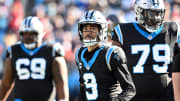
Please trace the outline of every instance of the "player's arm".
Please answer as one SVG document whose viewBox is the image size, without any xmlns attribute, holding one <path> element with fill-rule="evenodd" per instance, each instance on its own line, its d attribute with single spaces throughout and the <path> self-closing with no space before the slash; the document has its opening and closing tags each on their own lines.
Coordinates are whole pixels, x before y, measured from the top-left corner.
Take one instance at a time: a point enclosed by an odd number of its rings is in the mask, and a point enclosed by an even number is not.
<svg viewBox="0 0 180 101">
<path fill-rule="evenodd" d="M 130 100 L 135 96 L 136 92 L 135 86 L 133 82 L 132 78 L 127 66 L 126 61 L 126 57 L 124 51 L 120 48 L 118 48 L 114 50 L 111 56 L 110 64 L 112 69 L 112 71 L 115 77 L 120 83 L 122 90 L 121 94 L 118 97 L 119 100 L 122 101 L 128 101 Z"/>
<path fill-rule="evenodd" d="M 69 101 L 69 95 L 68 80 L 68 72 L 66 62 L 64 58 L 64 52 L 63 47 L 59 44 L 55 44 L 53 50 L 54 48 L 54 56 L 55 54 L 52 64 L 52 68 L 53 80 L 54 78 L 57 94 L 58 100 Z"/>
<path fill-rule="evenodd" d="M 12 90 L 9 88 L 13 88 L 10 86 L 12 86 L 14 79 L 14 71 L 12 69 L 11 64 L 11 60 L 8 56 L 8 58 L 6 58 L 5 66 L 5 70 L 3 76 L 0 87 L 0 100 L 6 99 L 4 98 L 8 96 L 7 93 L 8 95 L 8 91 L 11 92 L 8 90 Z"/>
<path fill-rule="evenodd" d="M 85 101 L 86 100 L 85 91 L 85 89 L 84 91 L 85 87 L 83 83 L 83 79 L 81 77 L 79 78 L 80 86 L 79 84 L 80 88 L 80 92 L 79 96 L 78 101 Z M 79 47 L 76 51 L 75 58 L 76 65 L 79 66 L 79 58 L 78 57 L 80 48 Z M 79 74 L 80 76 L 80 72 L 81 72 L 79 67 L 78 66 Z"/>
<path fill-rule="evenodd" d="M 53 61 L 52 71 L 53 73 L 53 77 L 55 82 L 57 94 L 58 99 L 61 100 L 59 99 L 64 99 L 64 101 L 69 101 L 69 95 L 68 80 L 68 72 L 66 64 L 64 57 L 56 57 Z"/>
<path fill-rule="evenodd" d="M 180 72 L 175 72 L 177 73 L 172 73 L 173 82 L 174 94 L 175 101 L 180 101 L 180 95 L 179 97 L 180 93 Z"/>
<path fill-rule="evenodd" d="M 180 54 L 178 54 L 175 58 L 175 60 L 173 66 L 173 70 L 172 77 L 173 83 L 174 93 L 175 101 L 180 101 L 180 95 L 179 97 L 180 93 L 180 68 L 179 70 L 180 64 Z"/>
<path fill-rule="evenodd" d="M 172 41 L 176 40 L 176 41 L 173 48 L 174 48 L 173 51 L 174 56 L 176 56 L 179 52 L 180 54 L 180 25 L 178 23 L 174 22 L 170 22 L 169 24 L 169 28 L 168 32 L 169 30 L 171 40 L 174 40 Z"/>
</svg>

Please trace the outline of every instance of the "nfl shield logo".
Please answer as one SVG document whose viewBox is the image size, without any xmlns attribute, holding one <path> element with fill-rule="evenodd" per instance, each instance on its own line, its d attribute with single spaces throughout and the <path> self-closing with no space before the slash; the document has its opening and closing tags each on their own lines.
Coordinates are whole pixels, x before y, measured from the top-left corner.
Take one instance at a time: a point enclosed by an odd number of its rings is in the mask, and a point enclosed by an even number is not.
<svg viewBox="0 0 180 101">
<path fill-rule="evenodd" d="M 152 40 L 152 36 L 150 34 L 148 37 L 149 40 Z"/>
<path fill-rule="evenodd" d="M 33 52 L 30 52 L 31 57 L 33 54 Z"/>
<path fill-rule="evenodd" d="M 88 64 L 86 68 L 89 70 L 89 67 Z"/>
</svg>

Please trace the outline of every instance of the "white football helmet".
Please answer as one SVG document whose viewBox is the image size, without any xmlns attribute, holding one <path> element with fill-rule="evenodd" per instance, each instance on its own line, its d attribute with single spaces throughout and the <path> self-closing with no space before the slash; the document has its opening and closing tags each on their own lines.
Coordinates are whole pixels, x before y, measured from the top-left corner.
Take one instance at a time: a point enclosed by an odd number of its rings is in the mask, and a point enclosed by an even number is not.
<svg viewBox="0 0 180 101">
<path fill-rule="evenodd" d="M 105 18 L 99 11 L 94 10 L 90 10 L 88 11 L 83 15 L 78 24 L 78 30 L 80 41 L 82 41 L 85 47 L 91 46 L 97 44 L 99 42 L 107 39 L 107 31 L 108 29 L 107 22 Z M 96 39 L 88 40 L 83 39 L 82 35 L 83 33 L 83 26 L 86 24 L 95 24 L 99 25 L 100 30 L 98 34 Z"/>
<path fill-rule="evenodd" d="M 135 4 L 135 8 L 136 18 L 137 22 L 143 26 L 146 30 L 150 32 L 154 32 L 160 28 L 162 24 L 164 18 L 165 12 L 165 6 L 163 0 L 136 0 Z"/>
<path fill-rule="evenodd" d="M 41 42 L 44 36 L 44 34 L 43 30 L 44 30 L 42 22 L 40 21 L 38 17 L 34 17 L 30 16 L 26 18 L 25 18 L 21 24 L 19 28 L 19 31 L 20 39 L 23 43 L 23 38 L 22 33 L 27 32 L 37 32 L 37 38 L 35 40 L 37 41 L 30 44 L 28 44 L 24 43 L 24 46 L 29 49 L 35 48 L 35 46 L 37 42 Z"/>
</svg>

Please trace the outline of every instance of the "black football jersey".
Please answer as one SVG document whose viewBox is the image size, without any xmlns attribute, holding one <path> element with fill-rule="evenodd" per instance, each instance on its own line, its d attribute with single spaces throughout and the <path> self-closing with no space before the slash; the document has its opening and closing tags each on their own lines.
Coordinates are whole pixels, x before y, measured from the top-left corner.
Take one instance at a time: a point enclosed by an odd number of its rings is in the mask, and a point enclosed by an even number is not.
<svg viewBox="0 0 180 101">
<path fill-rule="evenodd" d="M 164 91 L 167 86 L 167 75 L 160 75 L 162 74 L 166 74 L 171 67 L 169 67 L 172 61 L 173 57 L 173 48 L 175 44 L 176 43 L 180 33 L 178 33 L 178 27 L 176 23 L 164 22 L 160 29 L 159 28 L 156 32 L 150 33 L 149 33 L 141 28 L 137 23 L 126 23 L 117 25 L 114 29 L 112 33 L 112 40 L 113 40 L 120 43 L 126 54 L 128 67 L 133 77 L 135 85 L 137 90 L 137 94 L 153 94 L 155 95 L 160 94 Z"/>
<path fill-rule="evenodd" d="M 15 84 L 13 92 L 14 98 L 15 96 L 15 101 L 17 100 L 20 101 L 48 101 L 49 98 L 51 94 L 53 85 L 52 72 L 52 62 L 55 57 L 59 56 L 63 56 L 64 54 L 63 49 L 62 51 L 62 46 L 59 44 L 52 45 L 45 42 L 41 45 L 41 46 L 33 50 L 28 50 L 30 49 L 25 48 L 23 43 L 14 45 L 8 48 L 7 57 L 10 57 L 13 70 L 15 73 Z"/>
<path fill-rule="evenodd" d="M 180 72 L 180 54 L 178 54 L 175 58 L 173 63 L 173 67 L 172 72 Z"/>
<path fill-rule="evenodd" d="M 90 52 L 88 52 L 87 53 L 88 49 L 84 47 L 79 48 L 76 52 L 76 62 L 78 66 L 80 73 L 80 80 L 81 96 L 83 95 L 82 92 L 84 93 L 84 98 L 81 98 L 82 101 L 116 101 L 111 98 L 116 97 L 119 95 L 121 91 L 123 89 L 122 93 L 122 97 L 118 97 L 123 99 L 123 101 L 129 101 L 130 98 L 129 95 L 133 94 L 131 90 L 128 90 L 134 87 L 131 76 L 129 74 L 128 69 L 125 64 L 126 60 L 126 58 L 124 54 L 124 52 L 119 52 L 120 55 L 111 55 L 117 52 L 115 48 L 108 48 L 107 46 L 97 47 L 94 51 Z M 114 60 L 120 60 L 119 64 L 124 64 L 124 67 L 119 66 L 119 70 L 117 66 L 117 69 L 116 66 L 117 62 L 114 62 L 112 58 L 118 58 Z M 120 83 L 121 84 L 121 89 L 120 88 Z M 122 101 L 120 100 L 115 100 L 118 101 Z M 111 65 L 114 64 L 114 66 Z"/>
</svg>

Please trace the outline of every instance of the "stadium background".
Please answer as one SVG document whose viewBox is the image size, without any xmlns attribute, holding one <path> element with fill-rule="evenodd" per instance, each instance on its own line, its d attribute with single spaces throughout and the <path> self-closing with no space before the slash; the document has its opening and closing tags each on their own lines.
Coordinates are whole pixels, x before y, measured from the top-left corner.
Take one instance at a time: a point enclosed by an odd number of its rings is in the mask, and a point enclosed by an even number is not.
<svg viewBox="0 0 180 101">
<path fill-rule="evenodd" d="M 77 25 L 78 21 L 84 12 L 89 9 L 93 9 L 100 10 L 106 17 L 111 14 L 116 15 L 119 19 L 120 22 L 131 22 L 135 21 L 135 15 L 133 10 L 134 0 L 0 0 L 0 75 L 2 76 L 4 65 L 6 51 L 7 47 L 15 43 L 18 39 L 18 29 L 21 22 L 25 17 L 30 16 L 34 16 L 34 15 L 38 16 L 43 23 L 45 29 L 44 30 L 46 33 L 45 37 L 44 37 L 46 41 L 53 42 L 58 41 L 64 46 L 66 55 L 65 54 L 65 59 L 66 59 L 69 72 L 69 83 L 70 95 L 71 101 L 77 101 L 77 97 L 79 93 L 78 80 L 78 72 L 77 67 L 74 60 L 74 53 L 77 48 L 81 45 L 78 36 Z M 166 10 L 165 21 L 174 21 L 178 23 L 180 22 L 180 0 L 165 0 Z"/>
</svg>

